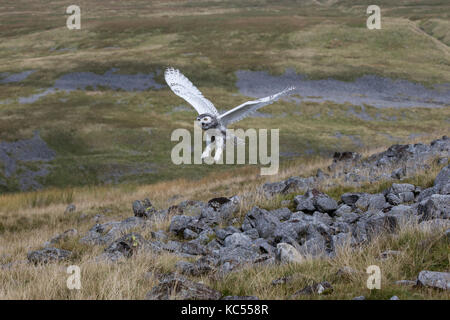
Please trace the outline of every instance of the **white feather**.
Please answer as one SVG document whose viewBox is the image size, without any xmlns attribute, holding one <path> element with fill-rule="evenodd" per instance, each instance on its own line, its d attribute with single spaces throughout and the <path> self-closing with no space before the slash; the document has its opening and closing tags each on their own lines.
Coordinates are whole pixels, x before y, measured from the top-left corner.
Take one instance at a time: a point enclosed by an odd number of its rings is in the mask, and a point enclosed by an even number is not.
<svg viewBox="0 0 450 320">
<path fill-rule="evenodd" d="M 217 110 L 212 103 L 212 102 L 205 98 L 199 90 L 193 85 L 191 81 L 182 74 L 179 70 L 172 68 L 167 68 L 164 75 L 167 83 L 173 92 L 177 95 L 185 100 L 194 107 L 198 114 L 202 114 L 207 113 L 216 116 L 220 115 Z"/>
<path fill-rule="evenodd" d="M 248 116 L 253 112 L 262 107 L 272 103 L 278 99 L 281 96 L 286 93 L 295 89 L 295 87 L 289 87 L 282 91 L 273 95 L 256 100 L 246 102 L 224 113 L 217 118 L 222 122 L 222 124 L 226 126 L 232 123 L 239 121 Z"/>
</svg>

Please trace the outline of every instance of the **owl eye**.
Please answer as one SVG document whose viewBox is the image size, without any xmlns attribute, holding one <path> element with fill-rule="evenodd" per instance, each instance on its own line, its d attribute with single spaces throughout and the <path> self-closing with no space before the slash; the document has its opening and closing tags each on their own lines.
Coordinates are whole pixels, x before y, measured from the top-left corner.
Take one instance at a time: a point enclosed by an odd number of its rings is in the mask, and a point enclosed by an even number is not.
<svg viewBox="0 0 450 320">
<path fill-rule="evenodd" d="M 207 118 L 203 118 L 203 121 L 207 121 L 208 119 Z"/>
</svg>

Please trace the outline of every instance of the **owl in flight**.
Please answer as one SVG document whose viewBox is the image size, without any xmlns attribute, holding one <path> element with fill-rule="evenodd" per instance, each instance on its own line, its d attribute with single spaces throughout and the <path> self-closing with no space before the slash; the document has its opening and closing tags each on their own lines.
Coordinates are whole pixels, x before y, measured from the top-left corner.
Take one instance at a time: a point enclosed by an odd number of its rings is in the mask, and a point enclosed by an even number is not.
<svg viewBox="0 0 450 320">
<path fill-rule="evenodd" d="M 212 141 L 207 145 L 205 150 L 202 154 L 202 159 L 208 157 L 214 144 L 216 151 L 214 157 L 215 162 L 219 161 L 225 145 L 225 139 L 230 138 L 227 135 L 227 126 L 243 119 L 258 109 L 274 102 L 281 96 L 295 89 L 295 87 L 290 87 L 280 92 L 267 97 L 252 101 L 248 101 L 222 114 L 220 114 L 211 102 L 203 96 L 201 92 L 178 70 L 173 68 L 167 68 L 164 75 L 167 83 L 174 93 L 185 100 L 194 107 L 199 114 L 196 119 L 198 125 L 208 134 L 208 132 L 214 132 L 216 133 L 207 140 Z"/>
</svg>

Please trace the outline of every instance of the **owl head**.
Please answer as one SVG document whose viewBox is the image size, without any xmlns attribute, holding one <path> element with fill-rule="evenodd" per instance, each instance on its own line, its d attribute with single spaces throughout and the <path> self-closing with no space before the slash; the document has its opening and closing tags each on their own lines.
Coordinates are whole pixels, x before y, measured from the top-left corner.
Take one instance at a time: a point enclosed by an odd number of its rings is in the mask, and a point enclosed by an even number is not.
<svg viewBox="0 0 450 320">
<path fill-rule="evenodd" d="M 210 114 L 205 113 L 200 115 L 196 118 L 197 123 L 200 125 L 203 130 L 207 130 L 213 128 L 215 128 L 218 124 L 216 117 Z"/>
</svg>

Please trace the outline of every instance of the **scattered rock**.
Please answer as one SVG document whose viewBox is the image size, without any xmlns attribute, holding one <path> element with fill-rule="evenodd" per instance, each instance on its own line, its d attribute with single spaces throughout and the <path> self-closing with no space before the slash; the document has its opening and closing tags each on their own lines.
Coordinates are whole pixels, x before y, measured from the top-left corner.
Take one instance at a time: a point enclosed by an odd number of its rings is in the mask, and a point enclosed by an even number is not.
<svg viewBox="0 0 450 320">
<path fill-rule="evenodd" d="M 421 216 L 420 221 L 424 221 L 434 219 L 450 219 L 450 195 L 433 194 L 431 197 L 419 203 L 418 212 Z"/>
<path fill-rule="evenodd" d="M 276 285 L 281 285 L 285 284 L 290 283 L 292 282 L 293 278 L 292 276 L 286 276 L 279 278 L 275 279 L 270 283 L 275 286 Z"/>
<path fill-rule="evenodd" d="M 165 210 L 155 210 L 149 199 L 134 201 L 132 205 L 135 216 L 121 221 L 111 221 L 93 226 L 80 240 L 80 242 L 107 246 L 101 257 L 113 261 L 132 256 L 139 248 L 150 249 L 156 252 L 167 251 L 189 260 L 177 262 L 176 268 L 182 275 L 199 276 L 213 272 L 220 276 L 245 265 L 268 264 L 276 262 L 287 263 L 302 263 L 306 257 L 334 257 L 341 247 L 351 248 L 370 241 L 378 236 L 396 232 L 398 227 L 410 222 L 419 224 L 421 229 L 436 232 L 445 232 L 444 237 L 450 237 L 450 187 L 449 180 L 450 166 L 443 168 L 436 178 L 433 187 L 425 189 L 406 183 L 395 183 L 382 193 L 373 194 L 363 193 L 343 193 L 339 205 L 334 199 L 314 188 L 318 185 L 330 186 L 332 179 L 341 179 L 354 186 L 390 179 L 390 171 L 397 178 L 408 176 L 427 167 L 426 159 L 432 160 L 439 156 L 447 156 L 450 149 L 450 139 L 435 140 L 431 145 L 396 145 L 379 154 L 363 159 L 358 154 L 349 152 L 336 153 L 328 172 L 319 171 L 315 176 L 307 178 L 292 177 L 280 182 L 263 184 L 262 190 L 266 196 L 304 192 L 293 199 L 283 201 L 281 207 L 295 205 L 296 212 L 284 207 L 269 211 L 255 206 L 246 214 L 241 227 L 235 227 L 239 220 L 238 215 L 241 201 L 239 197 L 217 197 L 206 202 L 187 200 Z M 168 291 L 178 281 L 183 283 L 173 298 L 181 299 L 196 294 L 196 284 L 191 291 L 192 282 L 177 275 L 166 277 L 149 293 L 147 297 L 170 299 Z M 152 241 L 147 241 L 138 234 L 125 234 L 132 230 L 154 226 L 155 219 L 166 219 L 172 216 L 168 230 L 151 231 Z M 329 282 L 315 283 L 300 290 L 296 294 L 323 294 L 333 291 Z M 348 267 L 341 267 L 335 275 L 342 279 L 350 279 L 358 272 Z M 49 244 L 54 244 L 75 234 L 69 230 L 51 239 Z M 380 259 L 396 256 L 401 252 L 389 250 L 380 254 Z M 273 285 L 287 283 L 291 277 L 285 277 L 271 281 Z M 169 240 L 169 234 L 179 237 L 177 241 Z M 236 295 L 226 298 L 241 298 Z"/>
<path fill-rule="evenodd" d="M 343 203 L 351 207 L 356 203 L 363 194 L 361 193 L 343 193 L 345 194 L 341 195 L 341 199 Z"/>
<path fill-rule="evenodd" d="M 213 208 L 214 211 L 219 212 L 221 213 L 221 217 L 224 221 L 230 219 L 234 213 L 238 212 L 240 208 L 240 199 L 238 196 L 234 196 L 229 198 L 224 197 L 214 198 L 208 201 L 208 206 L 212 208 Z"/>
<path fill-rule="evenodd" d="M 134 233 L 129 234 L 125 235 L 112 243 L 105 250 L 103 254 L 98 257 L 100 259 L 105 259 L 110 261 L 115 262 L 124 258 L 129 258 L 139 250 L 147 246 L 146 241 L 140 234 Z"/>
<path fill-rule="evenodd" d="M 296 196 L 294 199 L 294 203 L 296 206 L 296 210 L 299 211 L 310 213 L 314 212 L 316 209 L 312 198 L 307 198 L 309 197 L 304 195 L 302 196 Z"/>
<path fill-rule="evenodd" d="M 434 186 L 438 191 L 444 187 L 444 186 L 449 184 L 450 182 L 450 164 L 449 164 L 440 171 L 436 177 L 434 182 Z"/>
<path fill-rule="evenodd" d="M 242 226 L 242 230 L 245 231 L 255 228 L 258 232 L 259 236 L 266 239 L 272 239 L 275 231 L 279 223 L 278 219 L 267 211 L 258 207 L 253 207 L 246 215 L 243 222 Z"/>
<path fill-rule="evenodd" d="M 348 266 L 344 266 L 344 267 L 338 269 L 337 273 L 336 271 L 336 276 L 342 279 L 347 280 L 351 280 L 358 272 L 352 268 Z"/>
<path fill-rule="evenodd" d="M 402 201 L 397 195 L 390 193 L 386 195 L 386 200 L 392 205 L 396 206 L 402 203 Z"/>
<path fill-rule="evenodd" d="M 391 177 L 394 179 L 401 179 L 406 176 L 406 171 L 404 167 L 401 167 L 396 169 L 391 172 Z"/>
<path fill-rule="evenodd" d="M 59 262 L 67 259 L 71 256 L 72 252 L 67 250 L 60 249 L 51 247 L 48 247 L 43 249 L 29 252 L 27 256 L 28 261 L 35 264 L 46 264 L 52 262 Z"/>
<path fill-rule="evenodd" d="M 183 201 L 176 206 L 172 207 L 172 211 L 174 211 L 178 213 L 176 214 L 183 215 L 192 216 L 196 216 L 200 215 L 202 210 L 208 207 L 207 203 L 206 203 L 199 201 L 189 200 L 185 200 L 187 201 Z"/>
<path fill-rule="evenodd" d="M 147 198 L 141 201 L 139 200 L 135 200 L 132 205 L 132 208 L 135 216 L 138 217 L 148 218 L 152 215 L 157 211 L 153 206 L 149 199 Z"/>
<path fill-rule="evenodd" d="M 193 241 L 188 241 L 190 242 L 183 242 L 181 245 L 180 251 L 187 254 L 192 255 L 203 255 L 207 253 L 207 249 L 202 245 L 198 243 Z"/>
<path fill-rule="evenodd" d="M 332 214 L 338 207 L 337 202 L 331 198 L 327 195 L 315 189 L 311 189 L 306 192 L 303 196 L 297 196 L 294 198 L 294 202 L 296 205 L 296 210 L 308 213 L 312 213 L 316 211 Z"/>
<path fill-rule="evenodd" d="M 337 208 L 337 202 L 333 199 L 329 197 L 326 195 L 321 195 L 316 197 L 315 202 L 315 206 L 319 212 L 331 213 L 335 211 Z"/>
<path fill-rule="evenodd" d="M 416 285 L 417 282 L 412 280 L 399 280 L 395 282 L 396 285 L 405 286 L 412 286 Z"/>
<path fill-rule="evenodd" d="M 253 228 L 254 229 L 250 229 L 244 232 L 244 234 L 250 238 L 250 239 L 255 240 L 259 238 L 259 233 L 257 229 Z"/>
<path fill-rule="evenodd" d="M 187 228 L 185 230 L 184 228 L 183 234 L 183 238 L 186 240 L 190 240 L 194 239 L 198 237 L 198 234 L 195 232 Z"/>
<path fill-rule="evenodd" d="M 347 172 L 351 170 L 351 168 L 355 166 L 361 159 L 361 155 L 355 152 L 345 151 L 343 152 L 336 152 L 333 156 L 333 161 L 331 165 L 327 168 L 331 171 L 335 171 L 339 169 L 343 171 L 343 172 Z"/>
<path fill-rule="evenodd" d="M 223 241 L 225 238 L 232 234 L 240 232 L 238 229 L 233 226 L 229 226 L 222 229 L 216 229 L 216 231 L 215 233 L 217 238 Z M 256 229 L 251 229 L 248 231 L 253 230 L 257 232 Z M 259 237 L 259 236 L 260 235 L 256 236 Z"/>
<path fill-rule="evenodd" d="M 391 297 L 390 300 L 401 300 L 396 296 L 395 295 Z"/>
<path fill-rule="evenodd" d="M 300 263 L 304 262 L 304 258 L 298 251 L 298 250 L 291 245 L 287 243 L 279 243 L 277 244 L 276 255 L 276 260 L 282 263 Z"/>
<path fill-rule="evenodd" d="M 157 286 L 153 287 L 151 291 L 147 293 L 146 298 L 148 300 L 217 300 L 223 297 L 221 293 L 208 287 L 204 284 L 191 281 L 181 276 L 175 274 L 171 274 L 162 279 Z"/>
<path fill-rule="evenodd" d="M 62 241 L 64 241 L 74 237 L 77 235 L 77 230 L 75 229 L 68 229 L 62 233 L 55 236 L 48 242 L 44 244 L 44 246 L 48 246 L 60 243 Z"/>
<path fill-rule="evenodd" d="M 292 212 L 287 208 L 280 208 L 278 209 L 269 211 L 271 215 L 272 215 L 278 218 L 279 221 L 284 221 L 289 220 L 292 214 Z"/>
<path fill-rule="evenodd" d="M 446 290 L 450 290 L 450 273 L 448 272 L 440 272 L 430 271 L 424 270 L 419 273 L 417 280 L 417 285 Z"/>
<path fill-rule="evenodd" d="M 342 204 L 342 205 L 338 207 L 339 208 L 335 211 L 335 215 L 339 217 L 343 216 L 344 214 L 348 214 L 352 212 L 352 207 L 346 204 Z"/>
<path fill-rule="evenodd" d="M 291 177 L 283 181 L 271 183 L 267 183 L 262 186 L 263 191 L 267 197 L 271 197 L 277 194 L 287 194 L 297 192 L 304 192 L 314 184 L 316 178 L 312 177 L 305 178 L 299 177 Z"/>
<path fill-rule="evenodd" d="M 318 283 L 314 283 L 294 293 L 293 296 L 294 297 L 301 295 L 311 295 L 315 294 L 320 295 L 324 295 L 329 294 L 333 292 L 333 288 L 331 284 L 326 281 L 325 281 Z"/>
<path fill-rule="evenodd" d="M 258 248 L 260 253 L 265 254 L 269 254 L 270 256 L 274 256 L 275 252 L 274 247 L 269 244 L 266 240 L 262 238 L 259 238 L 255 240 L 252 245 L 257 247 Z"/>
<path fill-rule="evenodd" d="M 417 210 L 410 206 L 404 205 L 393 206 L 388 213 L 388 215 L 391 216 L 395 217 L 399 226 L 403 226 L 409 223 L 412 223 L 417 221 Z"/>
<path fill-rule="evenodd" d="M 355 206 L 361 210 L 362 211 L 375 210 L 379 210 L 384 208 L 386 204 L 386 200 L 383 194 L 362 194 L 355 203 Z"/>
<path fill-rule="evenodd" d="M 194 218 L 192 216 L 180 215 L 177 215 L 173 216 L 169 227 L 169 231 L 174 234 L 177 235 L 182 235 L 185 229 L 187 228 Z"/>
<path fill-rule="evenodd" d="M 158 231 L 153 231 L 151 232 L 151 236 L 152 238 L 157 240 L 164 241 L 168 239 L 168 237 L 166 233 L 162 230 L 156 230 Z"/>
<path fill-rule="evenodd" d="M 145 228 L 147 225 L 146 220 L 138 217 L 131 217 L 121 221 L 112 221 L 101 224 L 96 224 L 80 239 L 80 243 L 86 244 L 99 245 L 108 245 L 119 238 L 123 234 L 132 229 L 141 228 Z"/>
<path fill-rule="evenodd" d="M 242 247 L 240 246 L 234 247 L 222 247 L 218 250 L 217 255 L 218 263 L 216 264 L 220 266 L 220 272 L 225 274 L 237 268 L 246 264 L 250 264 L 257 260 L 261 256 L 258 248 L 254 246 L 250 247 Z"/>
<path fill-rule="evenodd" d="M 411 184 L 406 184 L 408 183 L 401 184 L 393 183 L 390 189 L 390 192 L 397 195 L 402 193 L 409 192 L 414 192 L 415 188 L 415 186 Z"/>
<path fill-rule="evenodd" d="M 64 213 L 66 214 L 75 212 L 76 210 L 76 206 L 73 204 L 69 204 L 66 208 Z"/>
<path fill-rule="evenodd" d="M 198 276 L 206 274 L 210 272 L 211 272 L 212 268 L 208 263 L 199 259 L 196 263 L 192 263 L 185 261 L 181 261 L 177 262 L 176 267 L 182 274 L 187 275 L 194 276 Z"/>
<path fill-rule="evenodd" d="M 314 184 L 316 180 L 315 177 L 301 178 L 303 177 L 291 177 L 284 181 L 285 182 L 285 186 L 281 193 L 283 194 L 287 194 L 297 192 L 304 192 Z"/>
<path fill-rule="evenodd" d="M 248 247 L 252 246 L 252 240 L 246 235 L 242 233 L 233 233 L 233 234 L 225 238 L 224 242 L 224 246 L 227 247 L 237 247 L 239 246 L 244 247 Z"/>
</svg>

